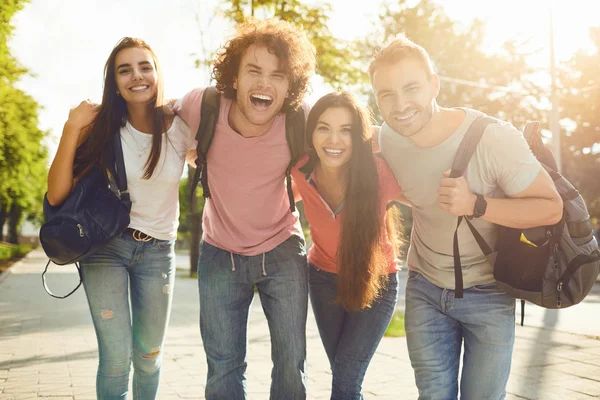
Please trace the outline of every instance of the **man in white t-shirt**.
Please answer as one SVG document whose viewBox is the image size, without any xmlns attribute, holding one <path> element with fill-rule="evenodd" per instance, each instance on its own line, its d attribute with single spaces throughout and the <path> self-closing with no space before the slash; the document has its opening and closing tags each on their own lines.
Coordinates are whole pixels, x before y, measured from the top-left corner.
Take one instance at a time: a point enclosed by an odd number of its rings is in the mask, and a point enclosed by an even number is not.
<svg viewBox="0 0 600 400">
<path fill-rule="evenodd" d="M 508 123 L 498 122 L 487 127 L 463 177 L 449 178 L 450 169 L 459 145 L 469 126 L 482 113 L 469 109 L 440 107 L 436 101 L 440 85 L 428 54 L 423 48 L 401 35 L 384 47 L 372 61 L 369 71 L 376 100 L 384 121 L 379 137 L 379 145 L 407 198 L 413 205 L 413 225 L 408 259 L 409 275 L 407 283 L 405 323 L 408 349 L 421 400 L 441 400 L 456 399 L 459 391 L 458 376 L 462 344 L 464 349 L 460 394 L 463 399 L 503 399 L 510 369 L 514 337 L 515 301 L 497 288 L 493 277 L 492 268 L 464 223 L 458 234 L 465 295 L 460 299 L 455 294 L 453 238 L 458 216 L 472 216 L 474 225 L 490 245 L 494 246 L 498 225 L 520 228 L 554 224 L 560 220 L 562 213 L 562 202 L 551 179 L 532 154 L 522 134 Z"/>
</svg>

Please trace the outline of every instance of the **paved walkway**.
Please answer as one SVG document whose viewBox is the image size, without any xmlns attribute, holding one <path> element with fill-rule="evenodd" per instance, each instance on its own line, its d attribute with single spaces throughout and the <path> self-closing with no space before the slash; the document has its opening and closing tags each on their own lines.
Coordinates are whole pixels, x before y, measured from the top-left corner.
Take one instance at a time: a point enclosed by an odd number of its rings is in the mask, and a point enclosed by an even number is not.
<svg viewBox="0 0 600 400">
<path fill-rule="evenodd" d="M 83 291 L 79 291 L 67 300 L 56 300 L 46 295 L 41 286 L 40 274 L 46 264 L 42 251 L 34 251 L 25 259 L 0 276 L 0 400 L 19 400 L 45 398 L 55 400 L 95 400 L 96 341 Z M 571 400 L 600 398 L 600 286 L 581 305 L 556 313 L 528 306 L 525 327 L 516 327 L 517 337 L 507 399 Z M 177 279 L 173 312 L 165 353 L 164 370 L 159 398 L 163 400 L 186 399 L 203 399 L 206 365 L 198 328 L 198 300 L 196 280 L 181 276 Z M 363 386 L 366 398 L 389 399 L 416 399 L 417 395 L 409 362 L 404 338 L 384 338 L 370 367 Z M 270 348 L 267 324 L 257 299 L 252 307 L 248 336 L 249 340 L 248 390 L 251 399 L 268 399 L 270 378 Z M 309 315 L 307 330 L 308 351 L 309 399 L 329 399 L 330 374 L 313 316 Z M 57 292 L 64 292 L 76 282 L 74 267 L 55 267 L 48 281 Z"/>
</svg>

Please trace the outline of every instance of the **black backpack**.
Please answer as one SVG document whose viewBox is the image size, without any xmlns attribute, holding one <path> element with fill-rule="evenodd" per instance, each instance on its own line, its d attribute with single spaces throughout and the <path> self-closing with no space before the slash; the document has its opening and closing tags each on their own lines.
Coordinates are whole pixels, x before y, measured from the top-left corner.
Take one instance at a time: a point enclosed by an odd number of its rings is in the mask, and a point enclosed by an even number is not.
<svg viewBox="0 0 600 400">
<path fill-rule="evenodd" d="M 551 177 L 564 203 L 562 219 L 556 225 L 521 229 L 498 226 L 499 231 L 495 249 L 497 253 L 494 265 L 494 277 L 498 286 L 510 296 L 521 299 L 521 325 L 523 325 L 525 299 L 544 308 L 554 309 L 565 308 L 581 302 L 592 288 L 600 272 L 600 253 L 586 205 L 578 191 L 558 172 L 557 164 L 551 151 L 545 147 L 541 139 L 538 122 L 530 122 L 525 126 L 524 135 L 534 155 Z M 452 166 L 451 177 L 456 178 L 463 174 L 487 126 L 499 121 L 491 117 L 481 116 L 474 121 L 460 144 Z M 458 227 L 463 219 L 467 223 L 479 246 L 487 257 L 494 252 L 466 217 L 459 217 L 454 237 L 454 261 L 456 298 L 462 297 L 463 290 L 460 257 L 458 245 Z"/>
<path fill-rule="evenodd" d="M 220 94 L 215 87 L 211 87 L 206 88 L 203 94 L 200 113 L 200 123 L 196 134 L 197 148 L 196 170 L 190 185 L 190 196 L 193 197 L 198 183 L 202 185 L 204 198 L 211 198 L 208 182 L 208 174 L 207 155 L 214 136 L 217 123 L 219 117 L 220 101 Z M 290 204 L 290 211 L 294 212 L 296 209 L 291 183 L 291 169 L 306 151 L 305 132 L 305 117 L 303 107 L 297 109 L 286 113 L 285 122 L 286 138 L 290 153 L 291 159 L 285 173 L 286 179 L 288 196 Z"/>
<path fill-rule="evenodd" d="M 39 235 L 41 245 L 49 260 L 42 275 L 43 285 L 48 294 L 56 298 L 66 298 L 78 289 L 81 284 L 81 274 L 78 262 L 93 254 L 101 247 L 126 229 L 130 222 L 131 199 L 127 189 L 127 181 L 119 130 L 111 137 L 111 163 L 109 170 L 115 181 L 117 189 L 117 195 L 111 190 L 104 174 L 99 165 L 94 166 L 86 175 L 79 180 L 63 203 L 57 206 L 51 206 L 45 195 L 43 208 L 45 221 L 40 230 Z M 46 283 L 45 275 L 51 262 L 60 265 L 75 264 L 80 276 L 80 281 L 76 288 L 64 296 L 56 296 L 49 289 Z"/>
</svg>

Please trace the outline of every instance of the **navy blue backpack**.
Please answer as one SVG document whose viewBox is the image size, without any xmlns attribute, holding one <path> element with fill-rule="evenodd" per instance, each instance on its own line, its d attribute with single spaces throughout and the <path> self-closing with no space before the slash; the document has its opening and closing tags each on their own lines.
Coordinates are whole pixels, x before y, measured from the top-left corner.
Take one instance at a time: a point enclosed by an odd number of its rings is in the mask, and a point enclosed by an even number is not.
<svg viewBox="0 0 600 400">
<path fill-rule="evenodd" d="M 40 230 L 40 242 L 49 260 L 42 275 L 43 287 L 53 298 L 66 298 L 78 289 L 81 284 L 81 272 L 77 263 L 89 256 L 126 229 L 130 222 L 131 199 L 127 189 L 127 182 L 120 134 L 118 130 L 112 138 L 111 164 L 108 171 L 114 178 L 117 191 L 112 190 L 101 167 L 96 165 L 76 184 L 66 200 L 58 206 L 51 206 L 45 195 L 43 209 L 45 221 Z M 60 265 L 65 265 L 75 263 L 80 277 L 80 281 L 76 288 L 64 296 L 55 296 L 48 288 L 45 277 L 50 262 Z"/>
</svg>

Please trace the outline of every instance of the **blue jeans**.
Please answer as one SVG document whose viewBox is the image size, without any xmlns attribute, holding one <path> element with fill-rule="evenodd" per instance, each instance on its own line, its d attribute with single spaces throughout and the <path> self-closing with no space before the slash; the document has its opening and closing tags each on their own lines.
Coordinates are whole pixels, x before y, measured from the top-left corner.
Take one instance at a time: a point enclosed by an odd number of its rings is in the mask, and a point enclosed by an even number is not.
<svg viewBox="0 0 600 400">
<path fill-rule="evenodd" d="M 303 239 L 293 236 L 274 249 L 262 255 L 246 256 L 231 253 L 202 241 L 198 269 L 198 277 L 200 300 L 200 328 L 208 365 L 208 373 L 205 394 L 207 400 L 223 399 L 228 400 L 246 399 L 246 359 L 248 315 L 256 286 L 269 327 L 271 339 L 271 358 L 273 363 L 270 398 L 274 400 L 306 399 L 306 338 L 305 333 L 307 314 L 308 293 L 306 253 Z"/>
<path fill-rule="evenodd" d="M 361 389 L 363 380 L 369 364 L 386 330 L 393 315 L 398 297 L 398 287 L 397 274 L 390 274 L 387 288 L 378 302 L 374 303 L 371 308 L 356 312 L 348 312 L 339 304 L 334 304 L 337 294 L 337 275 L 320 270 L 311 264 L 309 270 L 309 285 L 311 301 L 321 339 L 330 362 L 332 373 L 332 400 L 349 400 L 362 399 Z"/>
<path fill-rule="evenodd" d="M 464 341 L 464 350 L 462 372 L 460 384 L 460 399 L 465 400 L 497 400 L 505 398 L 505 391 L 510 371 L 512 352 L 515 336 L 515 300 L 505 294 L 494 284 L 475 286 L 465 290 L 463 299 L 454 299 L 454 290 L 440 288 L 415 271 L 409 271 L 406 290 L 405 325 L 408 349 L 419 393 L 419 400 L 449 400 L 458 398 L 458 378 L 461 350 Z"/>
<path fill-rule="evenodd" d="M 114 239 L 96 253 L 81 262 L 82 277 L 97 337 L 99 350 L 99 364 L 96 383 L 97 399 L 102 400 L 127 400 L 130 369 L 133 360 L 133 400 L 151 400 L 156 398 L 162 362 L 162 347 L 169 319 L 175 274 L 175 264 L 174 241 L 153 239 L 148 242 L 138 242 L 130 234 L 124 233 Z"/>
</svg>

